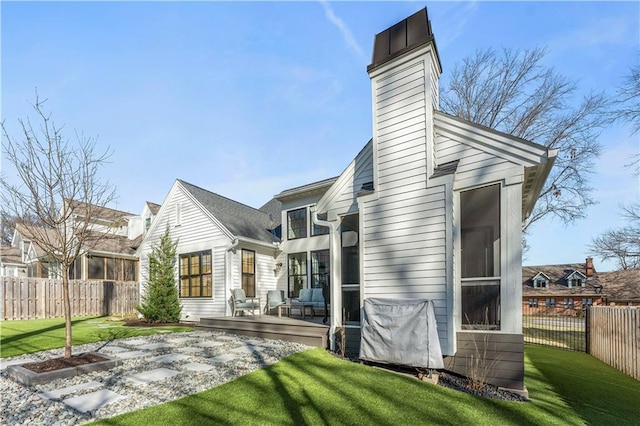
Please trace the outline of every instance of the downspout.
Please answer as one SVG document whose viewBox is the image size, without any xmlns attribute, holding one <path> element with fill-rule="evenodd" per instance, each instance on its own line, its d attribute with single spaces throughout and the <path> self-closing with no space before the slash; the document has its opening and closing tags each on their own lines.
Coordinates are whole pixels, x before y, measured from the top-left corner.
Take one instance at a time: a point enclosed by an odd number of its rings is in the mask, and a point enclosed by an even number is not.
<svg viewBox="0 0 640 426">
<path fill-rule="evenodd" d="M 331 312 L 330 319 L 331 319 L 329 337 L 331 351 L 335 353 L 335 336 L 336 322 L 337 318 L 334 314 L 337 304 L 336 300 L 335 279 L 335 263 L 332 258 L 331 264 L 330 287 Z M 324 226 L 330 228 L 330 253 L 332 257 L 336 252 L 334 237 L 336 229 L 336 224 L 333 222 L 320 220 L 317 215 L 316 206 L 314 205 L 310 207 L 310 211 L 313 224 L 320 226 Z"/>
<path fill-rule="evenodd" d="M 231 281 L 232 277 L 231 268 L 232 261 L 231 256 L 231 252 L 235 250 L 239 243 L 239 238 L 234 238 L 229 246 L 226 247 L 225 252 L 225 286 L 224 295 L 225 293 L 224 299 L 226 302 L 228 293 L 226 292 L 230 290 Z M 227 312 L 229 308 L 228 303 L 225 302 L 225 312 Z"/>
</svg>

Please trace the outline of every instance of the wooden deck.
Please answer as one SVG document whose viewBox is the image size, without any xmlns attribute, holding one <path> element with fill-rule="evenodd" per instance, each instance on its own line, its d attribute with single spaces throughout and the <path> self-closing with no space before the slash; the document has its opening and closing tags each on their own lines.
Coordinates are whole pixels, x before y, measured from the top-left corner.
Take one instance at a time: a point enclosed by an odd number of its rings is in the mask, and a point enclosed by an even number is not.
<svg viewBox="0 0 640 426">
<path fill-rule="evenodd" d="M 267 315 L 234 317 L 201 318 L 199 324 L 194 328 L 202 330 L 211 330 L 263 338 L 284 340 L 324 348 L 328 347 L 329 326 L 321 323 L 322 317 L 308 318 L 304 320 L 287 317 L 281 317 Z"/>
</svg>

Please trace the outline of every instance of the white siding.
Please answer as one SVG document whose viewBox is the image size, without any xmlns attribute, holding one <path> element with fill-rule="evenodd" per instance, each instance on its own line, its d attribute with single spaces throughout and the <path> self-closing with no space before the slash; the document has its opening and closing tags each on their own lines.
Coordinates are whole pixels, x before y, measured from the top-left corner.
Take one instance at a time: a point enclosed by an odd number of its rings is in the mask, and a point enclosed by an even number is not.
<svg viewBox="0 0 640 426">
<path fill-rule="evenodd" d="M 153 244 L 157 244 L 168 225 L 172 241 L 178 241 L 177 250 L 177 255 L 203 250 L 212 250 L 213 276 L 213 298 L 181 298 L 183 319 L 189 314 L 188 320 L 197 320 L 201 317 L 225 316 L 228 296 L 225 292 L 225 248 L 231 243 L 231 239 L 222 231 L 192 199 L 188 197 L 177 182 L 168 195 L 141 248 L 141 274 L 142 282 L 146 282 L 148 263 L 148 255 Z M 180 205 L 181 225 L 176 227 L 176 205 Z M 176 282 L 178 282 L 178 262 L 176 262 Z"/>
<path fill-rule="evenodd" d="M 446 209 L 445 185 L 432 188 L 423 188 L 405 192 L 397 191 L 391 195 L 364 203 L 363 229 L 363 298 L 375 297 L 409 299 L 428 299 L 433 300 L 440 340 L 443 350 L 448 349 L 448 326 L 447 280 Z"/>
<path fill-rule="evenodd" d="M 337 215 L 349 213 L 357 211 L 356 194 L 361 189 L 363 184 L 373 182 L 372 143 L 369 142 L 343 172 L 338 179 L 321 199 L 317 202 L 317 209 L 319 213 L 329 210 L 330 217 Z"/>
<path fill-rule="evenodd" d="M 524 173 L 523 167 L 507 159 L 502 158 L 441 135 L 436 135 L 436 156 L 440 164 L 458 160 L 459 161 L 456 173 L 456 188 L 461 188 L 468 187 L 505 178 L 507 176 L 519 175 Z"/>
</svg>

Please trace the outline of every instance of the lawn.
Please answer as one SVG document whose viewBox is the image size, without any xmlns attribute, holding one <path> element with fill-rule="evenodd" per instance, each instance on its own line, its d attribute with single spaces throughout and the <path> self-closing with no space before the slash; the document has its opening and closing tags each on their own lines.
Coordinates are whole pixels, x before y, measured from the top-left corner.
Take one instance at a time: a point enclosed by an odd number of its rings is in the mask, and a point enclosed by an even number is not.
<svg viewBox="0 0 640 426">
<path fill-rule="evenodd" d="M 65 329 L 63 317 L 53 319 L 44 319 L 9 321 L 0 321 L 0 358 L 8 357 L 37 352 L 39 351 L 65 347 Z M 108 321 L 106 317 L 78 317 L 72 319 L 72 332 L 73 346 L 119 338 L 156 334 L 159 329 L 178 331 L 192 331 L 193 327 L 166 327 L 158 328 L 152 327 L 146 328 L 124 327 L 122 321 Z"/>
<path fill-rule="evenodd" d="M 638 404 L 640 400 L 640 383 L 586 354 L 551 348 L 526 346 L 526 382 L 532 402 L 509 402 L 484 399 L 366 366 L 338 359 L 318 348 L 294 355 L 273 365 L 207 391 L 165 404 L 103 420 L 98 425 L 153 425 L 161 418 L 164 424 L 178 425 L 231 424 L 293 425 L 312 424 L 369 425 L 450 424 L 523 425 L 638 424 Z"/>
</svg>

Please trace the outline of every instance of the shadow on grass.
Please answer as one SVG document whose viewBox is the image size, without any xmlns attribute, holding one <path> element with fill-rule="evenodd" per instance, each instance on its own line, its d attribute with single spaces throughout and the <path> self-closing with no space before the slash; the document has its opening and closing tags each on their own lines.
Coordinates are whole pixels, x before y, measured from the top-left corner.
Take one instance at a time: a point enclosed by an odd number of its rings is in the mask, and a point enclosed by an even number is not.
<svg viewBox="0 0 640 426">
<path fill-rule="evenodd" d="M 542 418 L 531 404 L 483 399 L 413 379 L 335 358 L 321 349 L 315 349 L 294 355 L 266 368 L 205 392 L 147 409 L 101 421 L 100 424 L 119 425 L 135 425 L 152 424 L 161 417 L 167 424 L 178 425 L 218 424 L 263 424 L 286 425 L 321 424 L 359 425 L 366 424 L 382 425 L 387 424 L 502 424 L 539 425 Z"/>
</svg>

